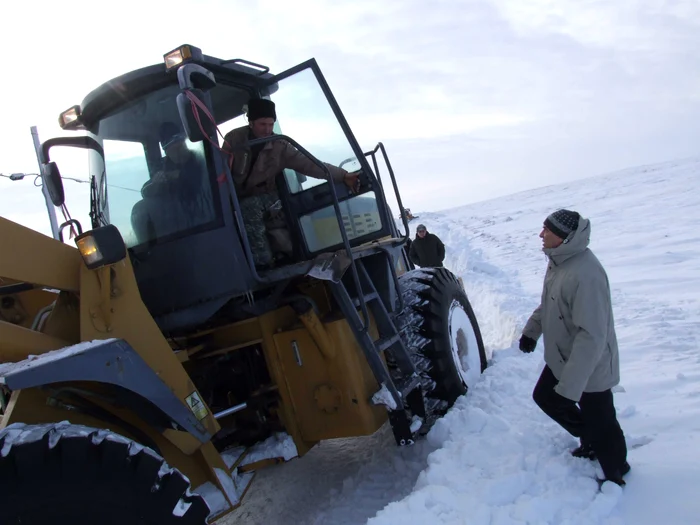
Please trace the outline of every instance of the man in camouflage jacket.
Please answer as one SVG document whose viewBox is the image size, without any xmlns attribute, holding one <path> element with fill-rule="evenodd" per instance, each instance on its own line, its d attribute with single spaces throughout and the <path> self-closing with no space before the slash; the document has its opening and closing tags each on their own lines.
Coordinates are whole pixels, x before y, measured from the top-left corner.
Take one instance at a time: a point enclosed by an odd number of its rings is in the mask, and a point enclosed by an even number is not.
<svg viewBox="0 0 700 525">
<path fill-rule="evenodd" d="M 286 168 L 294 170 L 301 174 L 320 179 L 327 179 L 327 173 L 283 139 L 245 148 L 248 141 L 271 136 L 276 118 L 275 103 L 267 99 L 251 99 L 248 104 L 247 118 L 250 124 L 235 129 L 226 134 L 222 150 L 231 155 L 230 168 L 242 210 L 246 231 L 256 266 L 272 266 L 274 254 L 291 255 L 293 250 L 291 238 L 280 205 L 275 178 Z M 356 189 L 359 181 L 357 173 L 350 173 L 338 167 L 325 163 L 334 182 L 343 182 L 352 189 Z"/>
</svg>

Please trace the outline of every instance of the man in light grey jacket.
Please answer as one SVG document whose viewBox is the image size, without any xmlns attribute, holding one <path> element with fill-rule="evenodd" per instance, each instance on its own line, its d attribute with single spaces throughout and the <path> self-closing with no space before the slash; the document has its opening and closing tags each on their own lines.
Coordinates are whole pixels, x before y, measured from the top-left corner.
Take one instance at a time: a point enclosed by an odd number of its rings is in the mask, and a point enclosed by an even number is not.
<svg viewBox="0 0 700 525">
<path fill-rule="evenodd" d="M 602 265 L 589 248 L 591 223 L 576 212 L 562 209 L 550 214 L 546 219 L 540 236 L 543 240 L 543 250 L 549 260 L 540 304 L 529 318 L 520 341 L 520 350 L 532 353 L 540 336 L 543 335 L 545 367 L 533 392 L 533 399 L 542 410 L 571 434 L 581 439 L 581 445 L 571 453 L 575 456 L 598 459 L 605 475 L 605 480 L 624 485 L 623 477 L 630 469 L 626 459 L 627 449 L 624 435 L 617 419 L 611 389 L 619 383 L 619 357 L 608 277 Z"/>
</svg>

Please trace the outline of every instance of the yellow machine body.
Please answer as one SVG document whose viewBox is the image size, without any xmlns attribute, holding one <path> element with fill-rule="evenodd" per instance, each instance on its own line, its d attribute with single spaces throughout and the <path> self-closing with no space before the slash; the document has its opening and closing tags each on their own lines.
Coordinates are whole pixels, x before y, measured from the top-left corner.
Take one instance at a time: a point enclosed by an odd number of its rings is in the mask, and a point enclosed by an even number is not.
<svg viewBox="0 0 700 525">
<path fill-rule="evenodd" d="M 342 318 L 324 318 L 329 311 L 329 293 L 323 282 L 315 281 L 305 292 L 316 300 L 320 311 L 298 315 L 287 305 L 259 317 L 183 336 L 174 342 L 166 339 L 143 304 L 129 259 L 94 270 L 87 269 L 77 249 L 0 217 L 0 239 L 11 248 L 0 251 L 0 287 L 22 284 L 26 289 L 2 296 L 0 314 L 0 363 L 13 363 L 76 344 L 115 338 L 125 340 L 184 405 L 197 387 L 187 371 L 188 364 L 202 358 L 231 353 L 256 345 L 261 348 L 279 399 L 279 418 L 285 430 L 293 439 L 300 457 L 320 440 L 372 434 L 387 421 L 386 409 L 369 401 L 379 387 L 346 320 Z M 209 481 L 222 490 L 216 469 L 232 472 L 220 453 L 210 442 L 202 443 L 186 432 L 168 429 L 160 433 L 129 410 L 104 401 L 105 385 L 93 382 L 77 382 L 73 384 L 55 384 L 11 392 L 0 423 L 0 430 L 15 422 L 30 424 L 68 421 L 96 428 L 104 428 L 139 441 L 137 429 L 156 443 L 167 463 L 187 476 L 194 488 Z M 84 392 L 96 404 L 126 424 L 122 425 L 70 409 L 52 400 L 52 391 L 68 387 Z M 201 422 L 212 435 L 222 428 L 205 402 L 198 410 Z M 230 511 L 239 503 L 231 502 Z"/>
</svg>

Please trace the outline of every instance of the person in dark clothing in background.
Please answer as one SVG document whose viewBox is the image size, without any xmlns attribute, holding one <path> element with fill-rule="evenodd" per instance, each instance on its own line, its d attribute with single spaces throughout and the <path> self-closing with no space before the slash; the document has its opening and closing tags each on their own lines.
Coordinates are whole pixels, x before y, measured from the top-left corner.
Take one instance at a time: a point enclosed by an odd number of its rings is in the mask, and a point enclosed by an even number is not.
<svg viewBox="0 0 700 525">
<path fill-rule="evenodd" d="M 416 236 L 411 245 L 409 252 L 409 258 L 416 266 L 425 267 L 442 267 L 445 255 L 445 247 L 442 241 L 434 234 L 428 232 L 425 225 L 419 224 L 416 231 Z"/>
</svg>

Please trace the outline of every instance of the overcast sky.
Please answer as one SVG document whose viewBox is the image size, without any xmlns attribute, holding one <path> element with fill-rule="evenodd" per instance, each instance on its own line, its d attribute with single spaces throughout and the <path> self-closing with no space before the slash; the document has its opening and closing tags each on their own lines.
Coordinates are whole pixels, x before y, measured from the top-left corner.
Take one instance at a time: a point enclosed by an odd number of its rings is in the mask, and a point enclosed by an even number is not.
<svg viewBox="0 0 700 525">
<path fill-rule="evenodd" d="M 267 65 L 276 73 L 315 56 L 364 150 L 383 141 L 398 175 L 404 203 L 413 210 L 440 210 L 521 190 L 643 164 L 700 154 L 700 8 L 699 0 L 432 0 L 369 1 L 305 0 L 293 2 L 177 1 L 152 3 L 123 0 L 109 12 L 93 3 L 64 0 L 43 5 L 16 2 L 13 13 L 4 12 L 2 78 L 3 124 L 0 128 L 0 173 L 38 171 L 29 128 L 37 124 L 42 141 L 59 133 L 58 115 L 104 81 L 132 69 L 159 62 L 164 53 L 185 42 L 198 46 L 207 54 L 225 58 L 239 57 Z M 41 194 L 30 179 L 16 183 L 0 177 L 0 215 L 42 231 L 50 231 Z M 87 226 L 87 185 L 65 181 L 69 210 Z M 77 168 L 66 175 L 87 178 L 87 159 L 84 172 Z"/>
</svg>

